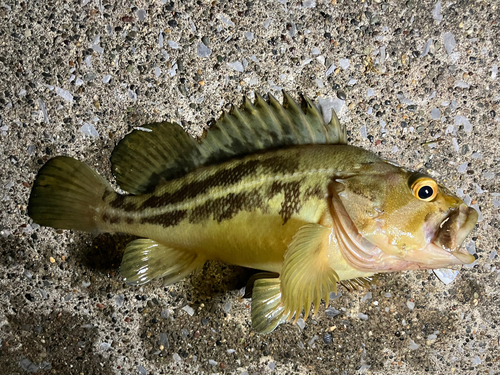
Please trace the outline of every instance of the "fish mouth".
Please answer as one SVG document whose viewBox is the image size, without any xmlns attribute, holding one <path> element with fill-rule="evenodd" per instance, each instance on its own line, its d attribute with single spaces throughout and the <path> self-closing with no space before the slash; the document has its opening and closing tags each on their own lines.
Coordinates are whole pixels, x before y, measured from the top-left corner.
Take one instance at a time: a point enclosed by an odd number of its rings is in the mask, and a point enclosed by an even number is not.
<svg viewBox="0 0 500 375">
<path fill-rule="evenodd" d="M 448 258 L 452 265 L 470 264 L 476 260 L 474 256 L 470 254 L 464 249 L 461 246 L 467 236 L 474 228 L 477 222 L 478 214 L 476 210 L 462 203 L 460 206 L 451 210 L 442 221 L 439 226 L 432 241 L 428 246 L 431 246 L 438 254 L 442 254 L 444 258 Z"/>
</svg>

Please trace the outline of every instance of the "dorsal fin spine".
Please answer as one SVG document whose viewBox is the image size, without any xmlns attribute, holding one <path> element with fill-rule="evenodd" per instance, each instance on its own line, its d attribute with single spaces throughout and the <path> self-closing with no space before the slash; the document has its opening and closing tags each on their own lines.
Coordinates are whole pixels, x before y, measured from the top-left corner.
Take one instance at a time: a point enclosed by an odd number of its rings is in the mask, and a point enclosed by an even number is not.
<svg viewBox="0 0 500 375">
<path fill-rule="evenodd" d="M 222 162 L 232 158 L 255 152 L 297 145 L 316 144 L 346 144 L 346 128 L 341 126 L 335 113 L 332 113 L 332 119 L 328 126 L 324 123 L 322 112 L 310 99 L 303 97 L 299 104 L 284 91 L 282 105 L 270 94 L 267 101 L 257 93 L 253 104 L 248 98 L 244 98 L 241 106 L 232 108 L 229 113 L 223 113 L 221 117 L 201 139 L 195 140 L 179 125 L 167 122 L 143 125 L 152 131 L 135 130 L 124 138 L 116 147 L 112 157 L 112 166 L 117 182 L 123 190 L 136 194 L 152 192 L 159 181 L 173 179 L 204 165 Z"/>
</svg>

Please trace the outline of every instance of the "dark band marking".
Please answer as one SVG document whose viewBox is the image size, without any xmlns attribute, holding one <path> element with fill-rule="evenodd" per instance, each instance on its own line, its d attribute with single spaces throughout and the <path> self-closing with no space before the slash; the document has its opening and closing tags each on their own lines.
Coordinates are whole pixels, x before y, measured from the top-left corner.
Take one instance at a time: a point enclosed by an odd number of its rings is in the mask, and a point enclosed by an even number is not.
<svg viewBox="0 0 500 375">
<path fill-rule="evenodd" d="M 195 181 L 185 185 L 180 189 L 172 193 L 166 192 L 160 196 L 153 195 L 143 202 L 140 209 L 149 208 L 156 208 L 165 206 L 169 204 L 173 204 L 180 203 L 186 200 L 194 198 L 209 191 L 211 188 L 230 186 L 236 184 L 246 177 L 256 173 L 259 161 L 255 160 L 251 160 L 240 164 L 232 168 L 227 168 L 219 171 L 203 180 Z"/>
<path fill-rule="evenodd" d="M 116 224 L 120 222 L 121 220 L 121 218 L 117 216 L 111 216 L 106 213 L 104 213 L 102 217 L 102 220 L 107 223 Z"/>
<path fill-rule="evenodd" d="M 101 199 L 104 201 L 105 201 L 108 196 L 112 194 L 113 193 L 109 190 L 105 190 L 103 194 Z"/>
<path fill-rule="evenodd" d="M 302 206 L 300 196 L 300 188 L 302 181 L 301 179 L 300 181 L 286 182 L 277 181 L 272 184 L 269 191 L 269 197 L 270 199 L 276 195 L 283 192 L 284 196 L 279 213 L 283 220 L 284 225 L 292 216 L 294 214 L 299 212 Z"/>
<path fill-rule="evenodd" d="M 127 197 L 123 195 L 117 194 L 116 198 L 114 199 L 109 203 L 110 207 L 124 210 L 125 212 L 129 212 L 137 210 L 137 206 L 129 200 L 133 197 Z"/>
<path fill-rule="evenodd" d="M 228 220 L 232 218 L 241 211 L 250 211 L 263 206 L 263 201 L 258 191 L 249 191 L 251 192 L 236 193 L 231 193 L 223 197 L 208 201 L 192 210 L 189 216 L 190 223 L 198 223 L 208 219 L 212 219 L 220 222 L 224 220 Z"/>
<path fill-rule="evenodd" d="M 283 175 L 287 174 L 291 174 L 297 171 L 299 167 L 299 163 L 298 158 L 294 157 L 294 155 L 290 155 L 290 157 L 271 157 L 261 162 L 261 166 L 263 167 L 265 173 L 272 175 L 283 174 Z"/>
<path fill-rule="evenodd" d="M 168 227 L 175 226 L 181 222 L 187 215 L 187 210 L 177 210 L 175 211 L 167 212 L 162 214 L 149 217 L 142 218 L 140 222 L 142 224 L 150 224 L 159 225 L 166 228 Z"/>
<path fill-rule="evenodd" d="M 304 191 L 303 200 L 306 201 L 313 197 L 322 199 L 326 197 L 327 195 L 327 191 L 320 185 L 316 185 L 312 187 L 309 187 Z"/>
</svg>

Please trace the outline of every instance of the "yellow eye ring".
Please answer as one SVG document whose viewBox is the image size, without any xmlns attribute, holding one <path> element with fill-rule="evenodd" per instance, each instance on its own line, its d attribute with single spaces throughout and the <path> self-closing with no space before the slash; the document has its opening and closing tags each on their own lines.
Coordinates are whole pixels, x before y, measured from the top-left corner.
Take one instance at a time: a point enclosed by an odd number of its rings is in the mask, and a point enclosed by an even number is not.
<svg viewBox="0 0 500 375">
<path fill-rule="evenodd" d="M 427 177 L 420 177 L 410 186 L 414 196 L 418 199 L 424 201 L 432 201 L 437 195 L 438 191 L 438 187 L 437 183 L 433 180 Z"/>
</svg>

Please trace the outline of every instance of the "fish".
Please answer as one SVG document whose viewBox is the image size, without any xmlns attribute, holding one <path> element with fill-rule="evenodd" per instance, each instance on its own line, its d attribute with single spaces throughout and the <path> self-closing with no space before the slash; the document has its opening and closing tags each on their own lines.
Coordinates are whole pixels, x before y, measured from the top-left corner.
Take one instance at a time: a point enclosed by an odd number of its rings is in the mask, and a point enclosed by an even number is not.
<svg viewBox="0 0 500 375">
<path fill-rule="evenodd" d="M 442 268 L 471 263 L 476 259 L 461 247 L 466 237 L 476 226 L 478 213 L 429 175 L 403 167 L 382 158 L 370 151 L 347 144 L 347 132 L 333 110 L 330 119 L 324 119 L 329 115 L 302 94 L 298 102 L 283 91 L 283 103 L 271 95 L 265 99 L 257 93 L 253 102 L 244 96 L 241 106 L 233 106 L 196 139 L 175 123 L 163 122 L 144 125 L 124 137 L 116 146 L 111 157 L 111 168 L 117 184 L 126 194 L 116 192 L 108 181 L 83 162 L 69 156 L 58 156 L 51 159 L 41 168 L 33 183 L 27 213 L 38 225 L 60 229 L 70 229 L 95 233 L 126 233 L 140 237 L 126 245 L 120 268 L 124 280 L 131 285 L 140 285 L 161 277 L 165 284 L 172 284 L 184 278 L 210 260 L 261 270 L 250 279 L 252 328 L 259 333 L 269 333 L 285 322 L 308 318 L 312 304 L 316 315 L 323 299 L 329 305 L 329 294 L 340 284 L 354 287 L 369 284 L 376 275 L 388 272 Z"/>
</svg>

